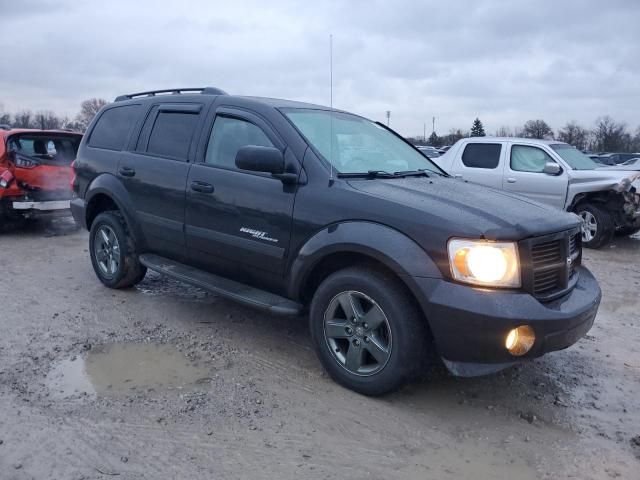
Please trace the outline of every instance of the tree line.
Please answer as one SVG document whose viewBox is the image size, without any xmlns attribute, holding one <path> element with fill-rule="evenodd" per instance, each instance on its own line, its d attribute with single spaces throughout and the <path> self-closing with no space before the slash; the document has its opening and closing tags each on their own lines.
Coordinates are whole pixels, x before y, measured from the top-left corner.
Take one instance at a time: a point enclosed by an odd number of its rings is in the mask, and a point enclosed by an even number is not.
<svg viewBox="0 0 640 480">
<path fill-rule="evenodd" d="M 593 128 L 587 128 L 574 121 L 570 121 L 556 131 L 551 128 L 548 123 L 541 119 L 529 120 L 521 127 L 511 128 L 507 126 L 501 127 L 495 132 L 495 136 L 504 137 L 518 137 L 557 140 L 568 143 L 583 151 L 604 152 L 640 152 L 640 126 L 633 133 L 625 123 L 616 121 L 609 116 L 603 116 L 596 119 Z M 451 129 L 448 134 L 440 136 L 434 131 L 426 140 L 422 137 L 409 137 L 408 140 L 417 145 L 425 144 L 437 147 L 451 145 L 462 138 L 477 136 L 486 136 L 484 127 L 480 119 L 476 118 L 473 122 L 470 130 L 464 131 L 458 128 Z"/>
<path fill-rule="evenodd" d="M 103 106 L 107 104 L 106 100 L 97 98 L 93 98 L 82 101 L 79 112 L 73 117 L 61 116 L 50 110 L 33 111 L 29 110 L 23 110 L 15 113 L 11 113 L 4 110 L 3 106 L 0 103 L 0 125 L 7 125 L 14 128 L 57 129 L 65 129 L 84 133 L 94 116 Z"/>
<path fill-rule="evenodd" d="M 507 126 L 502 126 L 495 132 L 495 136 L 506 137 L 518 137 L 542 139 L 554 139 L 568 143 L 581 150 L 599 152 L 640 152 L 640 126 L 634 133 L 630 131 L 625 123 L 616 121 L 609 116 L 602 116 L 596 120 L 593 129 L 586 128 L 575 121 L 568 122 L 555 132 L 543 119 L 528 120 L 523 126 L 512 129 Z M 73 117 L 60 116 L 49 110 L 36 111 L 24 110 L 14 113 L 5 111 L 0 103 L 0 124 L 16 128 L 55 129 L 66 129 L 83 133 L 95 115 L 108 102 L 99 98 L 91 98 L 81 102 L 79 112 Z M 407 137 L 408 140 L 417 145 L 431 145 L 436 147 L 451 145 L 461 138 L 487 135 L 480 119 L 476 117 L 469 131 L 456 128 L 451 129 L 448 134 L 440 136 L 434 131 L 427 139 L 420 137 Z"/>
</svg>

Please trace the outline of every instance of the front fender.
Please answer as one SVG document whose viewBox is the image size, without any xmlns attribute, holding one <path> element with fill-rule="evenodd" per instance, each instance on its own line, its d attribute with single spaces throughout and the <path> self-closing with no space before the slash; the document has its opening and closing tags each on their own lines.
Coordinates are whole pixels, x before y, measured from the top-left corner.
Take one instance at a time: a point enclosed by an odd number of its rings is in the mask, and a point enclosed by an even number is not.
<svg viewBox="0 0 640 480">
<path fill-rule="evenodd" d="M 91 211 L 90 206 L 95 198 L 99 195 L 105 195 L 113 201 L 123 215 L 131 232 L 136 240 L 136 245 L 141 246 L 146 245 L 146 241 L 139 222 L 134 204 L 128 192 L 117 177 L 111 174 L 104 173 L 95 178 L 90 184 L 85 194 L 86 215 L 90 215 Z M 90 228 L 90 226 L 87 221 L 87 227 Z"/>
<path fill-rule="evenodd" d="M 443 278 L 435 263 L 421 247 L 410 238 L 396 230 L 387 226 L 371 222 L 349 221 L 330 225 L 319 231 L 306 241 L 294 257 L 289 270 L 288 294 L 295 298 L 302 298 L 304 287 L 311 273 L 321 260 L 334 253 L 353 253 L 366 255 L 378 261 L 396 273 L 414 292 L 413 277 Z"/>
</svg>

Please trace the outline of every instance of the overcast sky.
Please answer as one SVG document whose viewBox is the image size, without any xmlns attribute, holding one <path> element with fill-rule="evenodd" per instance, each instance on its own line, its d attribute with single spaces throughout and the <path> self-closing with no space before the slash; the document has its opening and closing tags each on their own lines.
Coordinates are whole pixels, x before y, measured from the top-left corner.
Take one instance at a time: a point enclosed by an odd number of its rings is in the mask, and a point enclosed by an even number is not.
<svg viewBox="0 0 640 480">
<path fill-rule="evenodd" d="M 334 106 L 383 121 L 387 110 L 391 110 L 391 125 L 405 135 L 422 134 L 424 122 L 430 134 L 432 116 L 436 117 L 436 131 L 442 135 L 454 127 L 469 129 L 474 118 L 479 116 L 490 134 L 502 125 L 521 126 L 527 119 L 542 118 L 556 129 L 572 118 L 590 127 L 597 116 L 607 114 L 635 129 L 640 125 L 640 0 L 556 1 L 425 1 L 377 0 L 336 2 L 322 1 L 154 1 L 0 0 L 0 26 L 3 47 L 0 51 L 0 102 L 6 110 L 50 110 L 74 116 L 82 99 L 99 96 L 111 101 L 117 94 L 177 86 L 217 86 L 233 94 L 268 96 L 329 104 L 329 33 L 334 35 Z"/>
</svg>

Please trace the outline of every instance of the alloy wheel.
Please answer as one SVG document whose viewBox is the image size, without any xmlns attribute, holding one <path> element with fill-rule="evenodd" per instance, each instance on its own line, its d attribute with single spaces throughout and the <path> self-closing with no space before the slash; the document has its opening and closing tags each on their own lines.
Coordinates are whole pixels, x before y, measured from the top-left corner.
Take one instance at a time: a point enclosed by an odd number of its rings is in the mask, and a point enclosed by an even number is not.
<svg viewBox="0 0 640 480">
<path fill-rule="evenodd" d="M 597 233 L 598 227 L 597 221 L 595 217 L 591 212 L 584 210 L 579 213 L 582 220 L 582 242 L 589 242 L 593 240 Z"/>
<path fill-rule="evenodd" d="M 383 369 L 389 360 L 392 349 L 392 338 L 388 320 L 384 312 L 375 300 L 360 292 L 354 291 L 345 291 L 335 296 L 330 302 L 324 314 L 324 332 L 325 340 L 333 356 L 341 366 L 354 375 L 367 376 L 375 374 Z"/>
<path fill-rule="evenodd" d="M 107 225 L 101 225 L 96 231 L 94 241 L 94 253 L 99 268 L 102 274 L 107 278 L 113 278 L 117 272 L 121 261 L 121 255 L 119 243 L 116 235 L 112 228 Z"/>
</svg>

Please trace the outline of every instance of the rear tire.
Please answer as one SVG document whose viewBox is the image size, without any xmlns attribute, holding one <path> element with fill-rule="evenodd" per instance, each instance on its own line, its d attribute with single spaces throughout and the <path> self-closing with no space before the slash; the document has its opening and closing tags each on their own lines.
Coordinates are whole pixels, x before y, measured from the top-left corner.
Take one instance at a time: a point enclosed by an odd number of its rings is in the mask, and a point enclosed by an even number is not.
<svg viewBox="0 0 640 480">
<path fill-rule="evenodd" d="M 140 282 L 146 274 L 147 269 L 138 260 L 135 242 L 121 213 L 117 211 L 106 211 L 97 216 L 91 226 L 90 233 L 90 251 L 91 261 L 95 272 L 101 282 L 109 288 L 118 289 L 130 288 Z"/>
<path fill-rule="evenodd" d="M 433 344 L 430 340 L 424 317 L 413 299 L 393 275 L 368 267 L 351 267 L 334 273 L 324 280 L 315 292 L 310 309 L 310 330 L 316 352 L 325 369 L 337 383 L 364 395 L 377 396 L 395 391 L 428 369 L 431 357 L 426 354 Z"/>
<path fill-rule="evenodd" d="M 600 248 L 610 242 L 614 234 L 615 230 L 613 219 L 609 213 L 601 207 L 590 203 L 586 203 L 576 207 L 576 212 L 581 218 L 583 222 L 582 229 L 582 246 L 595 249 Z"/>
</svg>

